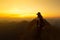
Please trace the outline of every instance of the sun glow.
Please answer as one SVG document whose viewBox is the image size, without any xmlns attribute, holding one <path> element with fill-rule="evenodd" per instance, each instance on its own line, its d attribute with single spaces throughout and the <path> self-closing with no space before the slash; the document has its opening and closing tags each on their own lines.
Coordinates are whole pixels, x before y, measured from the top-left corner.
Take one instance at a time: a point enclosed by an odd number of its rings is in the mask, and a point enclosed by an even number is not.
<svg viewBox="0 0 60 40">
<path fill-rule="evenodd" d="M 19 13 L 21 11 L 19 10 L 9 10 L 9 12 L 14 13 Z"/>
<path fill-rule="evenodd" d="M 59 8 L 60 6 L 58 5 L 60 2 L 58 1 L 54 1 L 50 0 L 52 1 L 42 0 L 33 0 L 35 1 L 31 0 L 0 0 L 0 17 L 5 17 L 3 18 L 8 17 L 14 18 L 12 17 L 16 18 L 14 17 L 19 18 L 19 17 L 23 18 L 27 17 L 28 18 L 29 17 L 34 18 L 32 17 L 36 17 L 36 13 L 40 11 L 42 13 L 43 17 L 48 17 L 49 18 L 56 17 L 60 17 L 60 12 Z M 55 6 L 55 4 L 56 4 L 56 5 Z"/>
<path fill-rule="evenodd" d="M 32 18 L 32 17 L 35 18 L 36 17 L 36 14 L 35 13 L 32 13 L 29 11 L 28 10 L 27 11 L 26 10 L 24 11 L 24 10 L 19 10 L 19 9 L 11 9 L 11 10 L 6 10 L 3 13 L 0 13 L 1 16 L 0 16 L 0 18 Z M 28 11 L 28 12 L 27 11 Z"/>
</svg>

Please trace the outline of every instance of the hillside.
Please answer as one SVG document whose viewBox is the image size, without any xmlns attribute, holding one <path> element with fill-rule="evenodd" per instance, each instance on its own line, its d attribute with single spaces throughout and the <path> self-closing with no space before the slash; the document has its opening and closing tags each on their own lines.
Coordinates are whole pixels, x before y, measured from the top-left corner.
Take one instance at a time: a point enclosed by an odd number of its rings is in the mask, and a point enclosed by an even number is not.
<svg viewBox="0 0 60 40">
<path fill-rule="evenodd" d="M 36 38 L 34 38 L 36 31 L 36 19 L 31 20 L 33 21 L 27 22 L 29 21 L 16 22 L 7 22 L 7 21 L 2 23 L 1 21 L 0 25 L 0 40 L 34 40 Z M 60 28 L 53 26 L 51 26 L 51 25 L 48 21 L 44 19 L 46 24 L 45 25 L 44 27 L 46 28 L 43 30 L 42 29 L 41 35 L 41 39 L 44 40 L 60 40 Z"/>
<path fill-rule="evenodd" d="M 45 29 L 43 31 L 42 29 L 41 35 L 41 39 L 44 40 L 60 40 L 60 29 L 51 25 L 49 22 L 44 19 L 45 23 L 45 27 L 44 25 Z M 33 37 L 36 32 L 36 27 L 37 27 L 36 23 L 36 19 L 35 19 L 31 21 L 28 29 L 29 29 L 29 32 L 31 32 L 30 37 L 32 33 Z M 31 40 L 31 39 L 30 38 L 30 40 Z"/>
</svg>

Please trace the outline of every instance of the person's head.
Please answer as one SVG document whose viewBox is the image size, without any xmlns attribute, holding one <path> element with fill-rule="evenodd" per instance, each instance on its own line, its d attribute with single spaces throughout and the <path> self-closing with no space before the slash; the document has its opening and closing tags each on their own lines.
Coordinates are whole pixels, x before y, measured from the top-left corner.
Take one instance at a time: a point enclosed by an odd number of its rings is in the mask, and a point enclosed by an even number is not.
<svg viewBox="0 0 60 40">
<path fill-rule="evenodd" d="M 42 13 L 38 12 L 37 15 L 40 15 Z"/>
<path fill-rule="evenodd" d="M 38 17 L 41 17 L 41 13 L 39 11 L 37 14 Z"/>
</svg>

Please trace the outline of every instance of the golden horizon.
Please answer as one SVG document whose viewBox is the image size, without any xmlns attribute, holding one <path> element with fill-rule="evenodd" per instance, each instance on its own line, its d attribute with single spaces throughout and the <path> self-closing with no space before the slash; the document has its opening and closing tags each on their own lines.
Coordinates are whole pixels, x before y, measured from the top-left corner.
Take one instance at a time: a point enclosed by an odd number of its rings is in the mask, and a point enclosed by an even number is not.
<svg viewBox="0 0 60 40">
<path fill-rule="evenodd" d="M 30 13 L 32 14 L 25 13 L 27 14 L 23 13 L 20 14 L 18 13 L 13 14 L 12 12 L 12 14 L 6 13 L 0 13 L 0 18 L 36 18 L 38 16 L 36 14 L 38 13 L 32 13 L 34 14 Z M 60 18 L 60 16 L 56 15 L 46 14 L 42 14 L 43 18 Z"/>
</svg>

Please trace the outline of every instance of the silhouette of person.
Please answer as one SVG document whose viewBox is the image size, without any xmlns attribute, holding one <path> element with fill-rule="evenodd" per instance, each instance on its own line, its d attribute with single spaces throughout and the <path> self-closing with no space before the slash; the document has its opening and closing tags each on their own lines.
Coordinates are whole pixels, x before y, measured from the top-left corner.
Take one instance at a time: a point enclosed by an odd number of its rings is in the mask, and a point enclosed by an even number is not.
<svg viewBox="0 0 60 40">
<path fill-rule="evenodd" d="M 41 35 L 42 28 L 43 28 L 45 23 L 44 22 L 43 16 L 42 18 L 40 11 L 39 13 L 38 11 L 37 16 L 37 24 L 36 33 L 35 40 L 36 40 L 40 39 L 41 40 Z"/>
<path fill-rule="evenodd" d="M 44 25 L 44 20 L 40 12 L 38 12 L 37 15 L 38 16 L 37 19 L 37 27 L 38 27 L 42 28 Z"/>
</svg>

